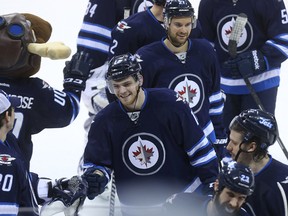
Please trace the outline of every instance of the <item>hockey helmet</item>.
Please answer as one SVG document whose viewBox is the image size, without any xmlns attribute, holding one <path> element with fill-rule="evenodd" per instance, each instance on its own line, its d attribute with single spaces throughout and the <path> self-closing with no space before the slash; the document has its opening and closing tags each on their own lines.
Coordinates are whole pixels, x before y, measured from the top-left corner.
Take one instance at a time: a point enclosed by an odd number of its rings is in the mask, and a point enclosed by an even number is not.
<svg viewBox="0 0 288 216">
<path fill-rule="evenodd" d="M 231 161 L 223 166 L 218 176 L 219 186 L 219 187 L 220 192 L 225 187 L 235 192 L 247 195 L 248 196 L 252 194 L 254 190 L 255 185 L 255 181 L 253 172 L 252 171 L 249 167 L 234 161 Z"/>
<path fill-rule="evenodd" d="M 154 0 L 154 2 L 155 4 L 160 6 L 164 6 L 166 2 L 166 0 Z"/>
<path fill-rule="evenodd" d="M 135 77 L 135 80 L 139 79 L 138 78 L 138 74 L 142 71 L 141 67 L 140 62 L 139 64 L 140 59 L 137 55 L 133 55 L 130 53 L 126 53 L 128 54 L 124 54 L 116 56 L 115 56 L 109 61 L 108 66 L 108 70 L 105 77 L 106 79 L 107 85 L 111 93 L 114 93 L 112 86 L 111 80 L 120 80 L 128 77 L 131 76 Z"/>
<path fill-rule="evenodd" d="M 231 131 L 236 124 L 240 125 L 240 127 L 242 127 L 244 134 L 244 142 L 248 142 L 249 141 L 254 137 L 258 138 L 261 143 L 261 147 L 262 149 L 266 149 L 273 144 L 274 144 L 278 136 L 278 128 L 276 120 L 273 114 L 257 109 L 249 109 L 244 111 L 243 111 L 231 121 L 231 122 L 229 127 Z"/>
<path fill-rule="evenodd" d="M 192 20 L 194 23 L 195 18 L 194 13 L 194 9 L 189 1 L 190 0 L 168 0 L 166 4 L 165 5 L 163 12 L 164 18 L 164 23 L 166 28 L 167 28 L 171 21 L 171 18 L 176 17 L 190 17 L 194 19 Z"/>
</svg>

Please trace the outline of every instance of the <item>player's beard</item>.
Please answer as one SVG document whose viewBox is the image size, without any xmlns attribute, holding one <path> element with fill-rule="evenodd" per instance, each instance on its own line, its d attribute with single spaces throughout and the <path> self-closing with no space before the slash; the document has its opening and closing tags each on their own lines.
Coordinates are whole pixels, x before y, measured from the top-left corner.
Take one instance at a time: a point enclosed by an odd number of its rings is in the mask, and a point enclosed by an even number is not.
<svg viewBox="0 0 288 216">
<path fill-rule="evenodd" d="M 140 88 L 142 87 L 138 86 L 137 88 L 138 88 L 136 92 L 136 94 L 131 93 L 128 97 L 124 98 L 120 98 L 120 100 L 123 105 L 126 109 L 126 110 L 131 111 L 135 111 L 135 109 L 137 102 L 139 94 Z"/>
<path fill-rule="evenodd" d="M 170 29 L 168 29 L 168 39 L 171 43 L 173 46 L 177 47 L 177 48 L 182 46 L 187 42 L 189 35 L 187 34 L 181 34 L 181 38 L 179 32 L 178 34 L 176 33 L 177 34 L 172 34 Z"/>
<path fill-rule="evenodd" d="M 231 208 L 228 203 L 220 203 L 220 197 L 219 199 L 220 193 L 216 193 L 218 194 L 215 194 L 214 201 L 214 207 L 217 212 L 218 213 L 214 215 L 223 216 L 237 216 L 237 215 L 239 211 L 239 209 Z"/>
</svg>

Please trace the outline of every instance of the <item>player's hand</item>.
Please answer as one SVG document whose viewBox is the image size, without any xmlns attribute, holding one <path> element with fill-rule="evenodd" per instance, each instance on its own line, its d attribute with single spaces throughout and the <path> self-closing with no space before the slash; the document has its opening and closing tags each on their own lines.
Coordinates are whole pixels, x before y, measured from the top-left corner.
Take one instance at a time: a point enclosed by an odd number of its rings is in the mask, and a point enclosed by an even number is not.
<svg viewBox="0 0 288 216">
<path fill-rule="evenodd" d="M 88 184 L 87 197 L 91 200 L 93 199 L 100 194 L 103 193 L 108 182 L 108 180 L 105 175 L 101 170 L 97 169 L 91 167 L 86 170 L 82 176 L 82 178 L 86 180 Z"/>
<path fill-rule="evenodd" d="M 42 205 L 40 216 L 50 216 L 56 214 L 60 212 L 64 212 L 65 216 L 76 215 L 79 210 L 82 206 L 86 197 L 87 189 L 88 185 L 87 182 L 78 176 L 74 176 L 69 179 L 65 178 L 61 178 L 52 182 L 48 182 L 48 197 L 52 199 Z"/>
<path fill-rule="evenodd" d="M 90 58 L 88 53 L 82 52 L 78 53 L 77 51 L 77 53 L 73 55 L 71 60 L 65 62 L 65 66 L 63 70 L 64 76 L 64 81 L 63 85 L 65 90 L 83 91 L 85 88 L 86 84 L 86 80 L 88 79 L 92 65 L 92 59 Z"/>
<path fill-rule="evenodd" d="M 234 79 L 244 78 L 248 78 L 255 75 L 259 74 L 266 70 L 268 67 L 268 63 L 261 51 L 255 50 L 244 52 L 240 54 L 235 58 L 224 62 L 224 63 L 223 67 L 227 69 Z"/>
</svg>

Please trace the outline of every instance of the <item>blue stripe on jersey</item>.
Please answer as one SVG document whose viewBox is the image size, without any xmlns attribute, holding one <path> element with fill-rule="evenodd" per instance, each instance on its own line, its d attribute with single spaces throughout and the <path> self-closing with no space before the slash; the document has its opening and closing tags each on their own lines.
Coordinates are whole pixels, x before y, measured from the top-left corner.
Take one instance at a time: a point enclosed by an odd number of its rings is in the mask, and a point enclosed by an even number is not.
<svg viewBox="0 0 288 216">
<path fill-rule="evenodd" d="M 111 33 L 112 29 L 105 27 L 106 26 L 97 25 L 90 23 L 84 22 L 81 27 L 81 31 L 84 32 L 90 33 L 104 37 L 108 39 L 111 39 Z"/>
<path fill-rule="evenodd" d="M 213 124 L 212 125 L 212 121 L 209 120 L 207 124 L 206 124 L 204 128 L 202 128 L 203 131 L 206 137 L 209 137 L 210 142 L 214 143 L 216 140 L 216 136 Z"/>
<path fill-rule="evenodd" d="M 212 108 L 209 109 L 209 113 L 210 117 L 212 115 L 221 115 L 223 112 L 224 106 L 223 102 L 220 106 Z"/>
<path fill-rule="evenodd" d="M 80 107 L 80 102 L 78 97 L 73 94 L 69 92 L 66 92 L 66 93 L 69 97 L 71 104 L 73 108 L 73 114 L 70 121 L 70 125 L 73 122 L 79 113 Z"/>
<path fill-rule="evenodd" d="M 80 46 L 81 46 L 92 49 L 93 50 L 97 50 L 101 51 L 105 53 L 108 53 L 109 49 L 109 44 L 107 43 L 101 42 L 103 41 L 93 40 L 92 39 L 85 37 L 87 38 L 83 37 L 78 37 L 77 41 L 77 45 Z"/>
<path fill-rule="evenodd" d="M 199 188 L 200 185 L 202 185 L 202 183 L 199 177 L 198 177 L 196 178 L 195 178 L 192 180 L 190 185 L 186 188 L 184 192 L 191 192 L 189 193 L 193 192 L 198 188 Z"/>
<path fill-rule="evenodd" d="M 218 91 L 219 92 L 214 92 L 209 98 L 209 100 L 210 104 L 220 102 L 222 99 L 222 92 Z"/>
<path fill-rule="evenodd" d="M 213 148 L 207 153 L 208 154 L 202 155 L 203 156 L 197 158 L 197 159 L 190 162 L 191 165 L 197 167 L 207 164 L 213 160 L 216 159 L 216 154 Z"/>
<path fill-rule="evenodd" d="M 192 158 L 196 153 L 197 152 L 202 149 L 206 148 L 209 144 L 209 142 L 205 136 L 203 136 L 201 140 L 195 145 L 190 149 L 187 152 L 188 156 Z"/>
<path fill-rule="evenodd" d="M 288 56 L 288 47 L 286 46 L 282 46 L 284 45 L 276 44 L 273 40 L 270 40 L 266 41 L 266 43 L 267 44 L 275 48 L 285 55 L 287 58 Z"/>
<path fill-rule="evenodd" d="M 14 203 L 2 202 L 0 202 L 0 215 L 3 216 L 17 216 L 19 209 L 19 208 L 18 204 Z"/>
<path fill-rule="evenodd" d="M 280 80 L 280 76 L 279 78 L 280 72 L 280 68 L 276 68 L 276 69 L 271 70 L 256 76 L 254 76 L 250 78 L 249 79 L 252 85 L 256 92 L 257 92 L 269 89 L 275 87 L 279 86 Z M 225 92 L 229 94 L 248 94 L 250 93 L 243 79 L 232 79 L 221 77 L 221 86 L 224 91 Z"/>
</svg>

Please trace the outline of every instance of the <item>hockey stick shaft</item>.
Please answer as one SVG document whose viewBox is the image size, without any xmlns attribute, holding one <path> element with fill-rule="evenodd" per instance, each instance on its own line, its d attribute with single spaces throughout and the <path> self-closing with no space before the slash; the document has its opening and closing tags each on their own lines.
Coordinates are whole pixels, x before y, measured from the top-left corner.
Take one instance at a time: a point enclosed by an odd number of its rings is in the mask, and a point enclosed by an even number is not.
<svg viewBox="0 0 288 216">
<path fill-rule="evenodd" d="M 265 111 L 264 107 L 261 102 L 261 101 L 252 85 L 249 79 L 248 78 L 244 78 L 244 80 L 246 84 L 246 85 L 250 92 L 253 98 L 260 110 Z M 277 141 L 279 144 L 279 145 L 287 159 L 288 161 L 288 152 L 286 148 L 279 135 L 277 137 Z"/>
<path fill-rule="evenodd" d="M 115 181 L 114 170 L 111 175 L 111 182 L 112 180 L 111 185 L 110 199 L 109 208 L 109 216 L 114 216 L 115 212 L 115 205 L 116 189 Z"/>
<path fill-rule="evenodd" d="M 237 54 L 237 45 L 238 43 L 243 30 L 244 29 L 248 19 L 246 14 L 240 13 L 237 17 L 232 30 L 229 40 L 228 47 L 228 51 L 231 57 L 235 58 Z M 244 80 L 246 85 L 249 90 L 252 97 L 259 108 L 260 110 L 265 111 L 265 109 L 260 99 L 252 85 L 248 77 L 243 77 Z M 277 137 L 277 141 L 285 156 L 288 161 L 288 152 L 286 148 L 279 135 Z"/>
</svg>

